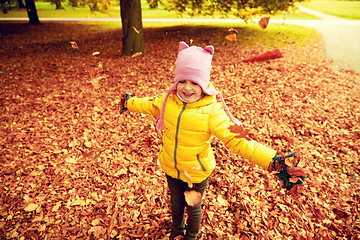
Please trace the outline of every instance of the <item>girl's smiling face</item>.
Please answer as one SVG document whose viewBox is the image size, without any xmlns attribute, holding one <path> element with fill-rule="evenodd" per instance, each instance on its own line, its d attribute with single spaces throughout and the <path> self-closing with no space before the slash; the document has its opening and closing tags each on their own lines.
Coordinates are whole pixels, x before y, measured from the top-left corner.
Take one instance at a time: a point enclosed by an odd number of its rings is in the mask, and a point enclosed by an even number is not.
<svg viewBox="0 0 360 240">
<path fill-rule="evenodd" d="M 196 101 L 203 97 L 203 95 L 204 95 L 201 87 L 196 83 L 190 80 L 182 80 L 178 82 L 177 87 L 177 94 L 181 97 L 183 101 L 187 103 L 191 103 Z"/>
</svg>

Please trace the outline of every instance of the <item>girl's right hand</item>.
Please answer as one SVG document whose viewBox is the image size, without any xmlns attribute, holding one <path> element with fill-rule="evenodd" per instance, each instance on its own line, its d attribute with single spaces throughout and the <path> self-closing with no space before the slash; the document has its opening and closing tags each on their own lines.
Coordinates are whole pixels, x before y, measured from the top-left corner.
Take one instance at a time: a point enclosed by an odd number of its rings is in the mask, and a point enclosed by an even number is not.
<svg viewBox="0 0 360 240">
<path fill-rule="evenodd" d="M 131 96 L 131 95 L 130 91 L 127 91 L 125 95 L 122 98 L 120 102 L 121 106 L 121 109 L 120 114 L 121 114 L 127 110 L 128 110 L 127 107 L 127 101 Z"/>
</svg>

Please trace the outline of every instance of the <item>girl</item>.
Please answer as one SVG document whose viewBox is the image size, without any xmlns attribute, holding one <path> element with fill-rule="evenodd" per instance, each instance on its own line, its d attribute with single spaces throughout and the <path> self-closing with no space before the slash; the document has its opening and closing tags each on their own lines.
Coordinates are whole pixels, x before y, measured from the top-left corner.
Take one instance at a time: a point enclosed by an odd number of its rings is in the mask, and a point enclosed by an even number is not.
<svg viewBox="0 0 360 240">
<path fill-rule="evenodd" d="M 295 184 L 289 181 L 290 175 L 284 159 L 295 154 L 280 157 L 276 155 L 276 151 L 248 138 L 246 133 L 240 121 L 231 115 L 220 92 L 216 90 L 210 82 L 210 71 L 212 67 L 211 63 L 214 52 L 214 46 L 207 46 L 203 48 L 194 46 L 190 47 L 184 42 L 180 42 L 178 55 L 175 64 L 175 77 L 172 85 L 164 96 L 155 99 L 148 97 L 142 98 L 132 97 L 128 94 L 122 102 L 123 110 L 153 115 L 159 118 L 156 125 L 156 130 L 164 130 L 162 139 L 163 145 L 159 155 L 159 162 L 166 175 L 171 197 L 170 201 L 173 221 L 170 238 L 173 239 L 178 236 L 184 236 L 188 240 L 197 238 L 202 218 L 201 200 L 208 183 L 209 176 L 215 167 L 215 161 L 213 151 L 210 144 L 210 138 L 213 134 L 218 138 L 233 152 L 266 169 L 281 171 L 278 175 L 284 182 L 287 189 L 303 182 L 299 179 Z M 184 235 L 185 225 L 184 214 L 185 208 L 188 213 L 186 235 Z M 217 102 L 216 95 L 220 96 L 222 103 Z M 304 178 L 302 171 L 298 176 Z"/>
</svg>

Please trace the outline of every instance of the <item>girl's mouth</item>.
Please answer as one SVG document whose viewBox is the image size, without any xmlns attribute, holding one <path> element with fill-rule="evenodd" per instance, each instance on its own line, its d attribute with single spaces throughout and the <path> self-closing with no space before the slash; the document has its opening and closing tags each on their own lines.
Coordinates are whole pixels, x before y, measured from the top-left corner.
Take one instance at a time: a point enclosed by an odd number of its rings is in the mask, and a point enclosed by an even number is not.
<svg viewBox="0 0 360 240">
<path fill-rule="evenodd" d="M 184 93 L 183 91 L 184 96 L 186 97 L 190 97 L 194 94 L 192 93 Z"/>
</svg>

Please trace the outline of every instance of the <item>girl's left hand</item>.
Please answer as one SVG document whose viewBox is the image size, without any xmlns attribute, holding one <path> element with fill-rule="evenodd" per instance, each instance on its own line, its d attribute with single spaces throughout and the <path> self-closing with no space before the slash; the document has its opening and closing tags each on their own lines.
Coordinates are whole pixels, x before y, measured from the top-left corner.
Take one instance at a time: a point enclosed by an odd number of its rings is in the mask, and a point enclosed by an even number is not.
<svg viewBox="0 0 360 240">
<path fill-rule="evenodd" d="M 286 155 L 278 155 L 274 157 L 272 162 L 270 164 L 269 170 L 272 171 L 278 171 L 277 175 L 282 182 L 283 180 L 284 186 L 287 190 L 291 190 L 294 186 L 299 185 L 303 185 L 303 179 L 307 178 L 307 177 L 304 172 L 304 171 L 299 168 L 296 168 L 299 161 L 293 166 L 288 166 L 285 161 L 287 158 L 291 158 L 298 159 L 298 155 L 297 157 L 298 152 L 294 152 L 294 153 Z"/>
</svg>

